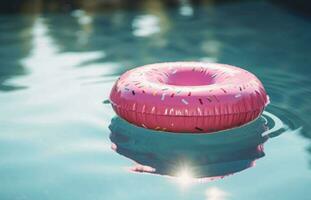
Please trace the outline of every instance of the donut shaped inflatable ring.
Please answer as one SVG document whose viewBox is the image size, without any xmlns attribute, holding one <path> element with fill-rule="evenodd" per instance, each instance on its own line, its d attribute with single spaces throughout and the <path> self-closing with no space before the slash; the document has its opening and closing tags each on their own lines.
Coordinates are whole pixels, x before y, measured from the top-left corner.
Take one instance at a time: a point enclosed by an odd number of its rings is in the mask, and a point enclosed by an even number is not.
<svg viewBox="0 0 311 200">
<path fill-rule="evenodd" d="M 257 118 L 261 114 L 265 107 L 269 103 L 269 99 L 261 82 L 251 73 L 240 68 L 223 64 L 194 62 L 171 62 L 146 65 L 130 70 L 125 73 L 117 80 L 112 89 L 110 96 L 110 102 L 113 108 L 118 115 L 129 122 L 145 128 L 166 131 L 175 132 L 208 133 L 236 127 L 247 123 Z"/>
</svg>

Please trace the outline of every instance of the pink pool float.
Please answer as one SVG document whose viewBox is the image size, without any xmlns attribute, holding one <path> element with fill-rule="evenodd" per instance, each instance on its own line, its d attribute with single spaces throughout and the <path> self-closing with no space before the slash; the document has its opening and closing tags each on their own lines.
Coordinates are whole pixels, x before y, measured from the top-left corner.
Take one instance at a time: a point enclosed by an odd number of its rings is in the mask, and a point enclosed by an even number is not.
<svg viewBox="0 0 311 200">
<path fill-rule="evenodd" d="M 112 89 L 110 96 L 110 101 L 115 112 L 121 117 L 131 123 L 145 128 L 173 132 L 208 133 L 236 127 L 247 123 L 259 117 L 268 103 L 269 99 L 261 82 L 251 73 L 240 68 L 224 64 L 193 62 L 167 62 L 147 65 L 130 70 L 123 74 L 116 82 Z"/>
</svg>

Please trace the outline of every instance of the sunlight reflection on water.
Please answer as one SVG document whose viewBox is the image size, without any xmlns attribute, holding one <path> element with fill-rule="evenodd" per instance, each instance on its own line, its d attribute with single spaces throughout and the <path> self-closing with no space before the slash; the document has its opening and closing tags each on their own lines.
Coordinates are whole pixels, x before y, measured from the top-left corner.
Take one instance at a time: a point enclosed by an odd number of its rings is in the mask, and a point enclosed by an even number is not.
<svg viewBox="0 0 311 200">
<path fill-rule="evenodd" d="M 0 71 L 0 156 L 0 195 L 1 199 L 23 199 L 27 200 L 42 199 L 102 199 L 108 197 L 112 199 L 230 199 L 307 199 L 310 195 L 307 187 L 310 183 L 310 126 L 308 121 L 311 110 L 309 104 L 311 83 L 308 76 L 310 69 L 310 24 L 307 20 L 266 2 L 251 2 L 215 5 L 211 7 L 200 7 L 184 2 L 174 9 L 162 5 L 160 1 L 145 1 L 140 10 L 118 10 L 114 12 L 93 13 L 88 10 L 78 10 L 71 13 L 32 15 L 0 16 L 2 32 L 0 52 L 2 56 Z M 108 98 L 109 92 L 116 78 L 125 71 L 143 64 L 178 60 L 199 60 L 225 63 L 240 66 L 252 72 L 261 79 L 272 101 L 263 116 L 261 125 L 268 124 L 269 130 L 258 128 L 249 129 L 238 137 L 230 137 L 226 140 L 186 138 L 147 132 L 138 132 L 131 128 L 118 132 L 113 150 L 131 159 L 124 158 L 110 150 L 109 131 L 108 127 L 114 114 L 109 105 L 102 105 L 102 101 Z M 233 143 L 224 149 L 221 142 Z M 134 173 L 128 173 L 128 167 L 132 164 Z M 121 123 L 120 129 L 130 127 Z M 204 180 L 209 174 L 213 180 Z M 185 155 L 176 160 L 176 155 Z M 240 152 L 245 146 L 248 151 Z M 214 177 L 225 175 L 224 179 Z M 238 154 L 233 156 L 234 149 Z M 154 176 L 158 173 L 164 176 Z"/>
<path fill-rule="evenodd" d="M 112 149 L 118 153 L 134 161 L 136 165 L 131 169 L 135 172 L 141 172 L 176 177 L 176 182 L 185 187 L 195 182 L 202 183 L 217 180 L 244 170 L 255 165 L 255 160 L 264 156 L 263 145 L 268 138 L 272 138 L 280 135 L 286 132 L 299 132 L 300 127 L 292 127 L 292 125 L 285 124 L 280 118 L 270 112 L 264 111 L 263 115 L 258 119 L 248 124 L 241 127 L 223 131 L 213 134 L 180 134 L 165 132 L 159 132 L 138 127 L 127 122 L 118 117 L 113 118 L 109 127 L 111 131 L 110 138 L 112 142 Z"/>
</svg>

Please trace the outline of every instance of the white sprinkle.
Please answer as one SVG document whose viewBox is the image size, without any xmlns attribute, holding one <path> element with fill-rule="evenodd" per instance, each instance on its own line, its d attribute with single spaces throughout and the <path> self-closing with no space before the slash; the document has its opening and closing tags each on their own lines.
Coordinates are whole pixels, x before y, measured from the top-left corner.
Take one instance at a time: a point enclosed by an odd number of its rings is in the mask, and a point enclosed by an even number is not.
<svg viewBox="0 0 311 200">
<path fill-rule="evenodd" d="M 211 76 L 213 78 L 217 76 L 217 74 L 215 74 Z"/>
<path fill-rule="evenodd" d="M 202 115 L 201 109 L 198 107 L 197 110 L 200 116 L 201 115 Z"/>
<path fill-rule="evenodd" d="M 167 94 L 163 93 L 161 99 L 163 102 L 165 98 L 165 95 Z"/>
<path fill-rule="evenodd" d="M 176 68 L 173 72 L 172 70 L 172 74 L 174 74 L 178 71 L 177 70 Z"/>
<path fill-rule="evenodd" d="M 188 103 L 185 99 L 181 99 L 181 100 L 184 104 L 188 105 Z"/>
<path fill-rule="evenodd" d="M 236 93 L 235 98 L 237 98 L 241 97 L 241 94 L 237 94 Z"/>
</svg>

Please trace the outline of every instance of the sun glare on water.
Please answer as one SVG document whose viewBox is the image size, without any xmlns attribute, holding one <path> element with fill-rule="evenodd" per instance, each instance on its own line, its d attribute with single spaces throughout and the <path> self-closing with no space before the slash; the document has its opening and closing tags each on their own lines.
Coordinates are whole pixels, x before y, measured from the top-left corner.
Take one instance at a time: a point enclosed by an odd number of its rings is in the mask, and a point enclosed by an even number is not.
<svg viewBox="0 0 311 200">
<path fill-rule="evenodd" d="M 188 187 L 193 183 L 195 179 L 193 174 L 191 170 L 187 167 L 184 167 L 180 169 L 176 174 L 176 180 L 179 185 L 184 188 L 187 187 Z"/>
</svg>

